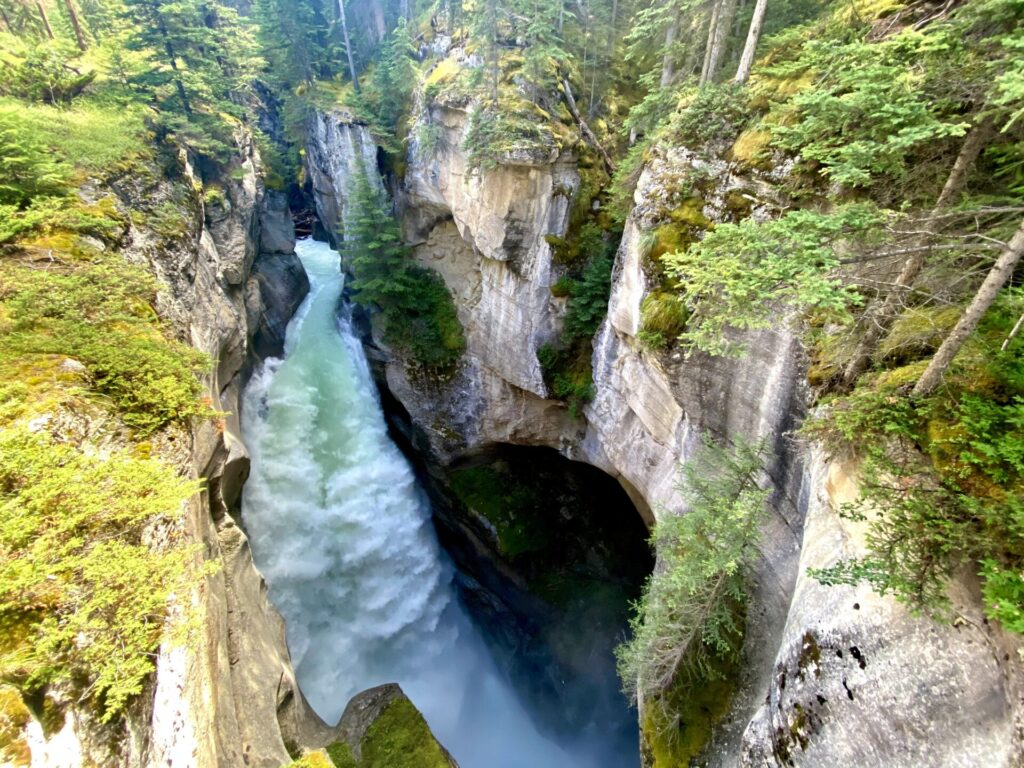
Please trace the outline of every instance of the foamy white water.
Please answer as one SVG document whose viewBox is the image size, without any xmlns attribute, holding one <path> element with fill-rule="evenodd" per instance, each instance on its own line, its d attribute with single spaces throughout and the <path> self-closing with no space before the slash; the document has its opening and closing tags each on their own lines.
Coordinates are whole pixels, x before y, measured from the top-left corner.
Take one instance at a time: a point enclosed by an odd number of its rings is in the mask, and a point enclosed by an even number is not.
<svg viewBox="0 0 1024 768">
<path fill-rule="evenodd" d="M 269 584 L 271 599 L 286 621 L 289 647 L 303 695 L 326 722 L 336 723 L 351 695 L 375 685 L 396 680 L 423 713 L 437 736 L 464 768 L 590 768 L 591 761 L 570 755 L 538 732 L 495 666 L 479 636 L 455 598 L 449 569 L 436 541 L 426 501 L 405 458 L 392 443 L 360 343 L 347 323 L 335 317 L 343 285 L 337 254 L 326 244 L 305 240 L 295 247 L 311 280 L 311 291 L 288 328 L 284 360 L 269 360 L 253 377 L 243 396 L 243 433 L 252 457 L 251 474 L 244 488 L 242 512 L 256 564 Z"/>
</svg>

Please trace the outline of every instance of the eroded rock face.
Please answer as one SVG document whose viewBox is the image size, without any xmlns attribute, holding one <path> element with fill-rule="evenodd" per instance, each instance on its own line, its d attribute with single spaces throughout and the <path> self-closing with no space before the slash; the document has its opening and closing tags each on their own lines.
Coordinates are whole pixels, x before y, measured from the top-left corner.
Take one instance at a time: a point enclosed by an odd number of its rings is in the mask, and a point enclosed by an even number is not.
<svg viewBox="0 0 1024 768">
<path fill-rule="evenodd" d="M 565 301 L 551 296 L 552 254 L 544 235 L 565 235 L 571 198 L 580 185 L 574 157 L 569 152 L 547 162 L 523 157 L 518 165 L 504 165 L 488 170 L 473 170 L 461 147 L 469 118 L 463 110 L 436 106 L 419 119 L 438 125 L 439 137 L 430 151 L 414 143 L 399 203 L 405 233 L 419 262 L 440 272 L 455 297 L 457 310 L 468 340 L 464 368 L 453 384 L 421 404 L 402 366 L 388 366 L 388 384 L 414 412 L 413 418 L 430 432 L 435 450 L 446 456 L 489 442 L 550 445 L 576 430 L 562 407 L 545 400 L 546 390 L 535 351 L 556 336 Z"/>
<path fill-rule="evenodd" d="M 266 586 L 253 565 L 247 539 L 233 516 L 248 469 L 248 455 L 239 435 L 238 406 L 243 373 L 251 359 L 252 336 L 278 329 L 308 289 L 295 257 L 287 210 L 281 199 L 266 199 L 259 177 L 260 159 L 249 135 L 242 130 L 235 138 L 236 155 L 229 169 L 207 169 L 182 152 L 175 178 L 166 177 L 163 169 L 112 181 L 108 190 L 91 181 L 82 188 L 81 195 L 116 194 L 123 213 L 163 204 L 176 205 L 183 220 L 179 233 L 159 233 L 137 222 L 126 229 L 120 252 L 127 260 L 151 269 L 161 285 L 156 308 L 180 339 L 207 353 L 216 364 L 202 382 L 209 404 L 226 415 L 221 419 L 196 420 L 191 429 L 175 425 L 153 437 L 158 455 L 189 477 L 205 479 L 204 491 L 190 499 L 183 524 L 185 539 L 194 543 L 194 567 L 216 560 L 220 566 L 193 593 L 178 597 L 195 607 L 195 630 L 188 645 L 163 643 L 152 682 L 130 707 L 124 722 L 104 725 L 76 700 L 61 701 L 62 689 L 46 693 L 67 709 L 62 727 L 31 721 L 26 729 L 34 766 L 78 765 L 236 767 L 275 768 L 290 761 L 286 743 L 313 743 L 329 731 L 307 707 L 298 692 L 285 641 L 283 622 L 268 600 Z M 89 420 L 96 417 L 85 408 L 54 417 L 70 422 L 61 431 L 86 439 Z M 284 264 L 289 283 L 268 276 L 274 264 Z M 83 367 L 70 359 L 65 366 L 73 374 Z M 260 236 L 264 223 L 268 234 L 262 249 Z M 172 612 L 170 625 L 180 620 L 180 614 Z"/>
<path fill-rule="evenodd" d="M 282 356 L 287 325 L 309 290 L 308 278 L 295 252 L 295 228 L 289 210 L 286 196 L 281 192 L 265 191 L 260 211 L 260 247 L 247 282 L 245 303 L 249 311 L 248 326 L 252 339 L 252 352 L 261 359 Z"/>
<path fill-rule="evenodd" d="M 557 332 L 563 308 L 550 294 L 552 258 L 543 235 L 564 233 L 567 197 L 577 187 L 571 157 L 480 172 L 470 170 L 461 146 L 467 118 L 459 109 L 421 106 L 418 120 L 439 126 L 441 139 L 428 148 L 413 143 L 398 210 L 418 261 L 440 272 L 452 293 L 469 342 L 464 364 L 449 382 L 413 380 L 402 362 L 383 349 L 384 378 L 439 467 L 494 443 L 549 446 L 618 478 L 646 519 L 685 511 L 677 492 L 678 465 L 690 457 L 705 435 L 767 440 L 775 455 L 769 471 L 775 492 L 754 572 L 743 664 L 731 711 L 715 731 L 705 756 L 711 765 L 1011 765 L 1020 760 L 1016 659 L 1006 663 L 993 638 L 975 626 L 948 627 L 912 616 L 891 600 L 862 589 L 823 587 L 805 574 L 808 567 L 822 567 L 857 550 L 832 508 L 824 457 L 806 458 L 787 436 L 804 412 L 803 363 L 799 341 L 784 315 L 773 329 L 744 337 L 749 353 L 742 360 L 650 352 L 638 340 L 643 299 L 653 288 L 643 241 L 696 169 L 708 182 L 694 212 L 710 222 L 770 214 L 775 170 L 744 175 L 724 161 L 708 162 L 681 148 L 664 150 L 643 173 L 616 260 L 608 316 L 595 337 L 593 360 L 595 395 L 580 419 L 572 419 L 562 404 L 546 399 L 535 350 Z"/>
<path fill-rule="evenodd" d="M 290 760 L 285 742 L 300 742 L 303 733 L 321 725 L 299 695 L 286 645 L 283 622 L 267 598 L 266 586 L 253 564 L 246 537 L 234 518 L 242 483 L 248 473 L 248 456 L 240 435 L 238 413 L 242 374 L 249 360 L 253 336 L 265 339 L 283 324 L 309 287 L 293 252 L 293 239 L 285 222 L 287 208 L 277 199 L 266 200 L 257 173 L 260 160 L 248 137 L 242 135 L 235 177 L 225 182 L 225 201 L 211 211 L 208 206 L 194 237 L 172 250 L 159 247 L 141 232 L 131 248 L 135 259 L 145 260 L 168 288 L 160 295 L 158 309 L 186 334 L 189 341 L 218 362 L 205 384 L 210 401 L 227 414 L 222 424 L 206 421 L 198 424 L 193 433 L 191 465 L 195 476 L 207 479 L 207 491 L 191 500 L 187 525 L 190 536 L 202 546 L 203 559 L 219 558 L 222 565 L 195 596 L 204 614 L 203 639 L 198 649 L 165 646 L 161 649 L 152 709 L 148 724 L 140 723 L 137 730 L 145 735 L 133 762 L 144 765 L 251 766 L 274 768 Z M 289 264 L 280 271 L 292 276 L 289 284 L 264 285 L 273 264 Z M 264 246 L 260 234 L 265 221 L 269 234 Z M 185 160 L 186 176 L 199 173 Z"/>
<path fill-rule="evenodd" d="M 1011 698 L 1012 665 L 998 652 L 999 642 L 984 622 L 976 601 L 960 594 L 957 608 L 963 618 L 951 626 L 909 614 L 906 608 L 866 587 L 826 587 L 806 575 L 806 568 L 826 568 L 840 559 L 865 555 L 863 524 L 840 519 L 832 510 L 856 499 L 857 487 L 851 469 L 816 452 L 807 463 L 813 489 L 807 513 L 798 579 L 767 695 L 743 735 L 741 766 L 792 766 L 880 765 L 904 768 L 915 766 L 1009 766 L 1018 764 L 1019 744 L 1014 721 L 1015 702 Z"/>
<path fill-rule="evenodd" d="M 358 766 L 372 753 L 378 762 L 381 758 L 381 748 L 376 742 L 387 740 L 404 745 L 408 751 L 392 756 L 392 760 L 411 767 L 413 759 L 410 755 L 412 751 L 428 760 L 428 764 L 417 764 L 415 768 L 460 768 L 455 760 L 434 737 L 423 717 L 397 684 L 391 683 L 366 690 L 353 697 L 347 705 L 337 728 L 340 739 L 328 748 L 329 753 L 342 747 L 346 748 L 354 764 Z"/>
<path fill-rule="evenodd" d="M 352 181 L 360 165 L 372 183 L 379 178 L 377 172 L 377 148 L 366 126 L 353 122 L 349 115 L 315 112 L 307 124 L 307 148 L 306 165 L 311 183 L 318 217 L 333 243 L 337 244 L 347 215 Z"/>
</svg>

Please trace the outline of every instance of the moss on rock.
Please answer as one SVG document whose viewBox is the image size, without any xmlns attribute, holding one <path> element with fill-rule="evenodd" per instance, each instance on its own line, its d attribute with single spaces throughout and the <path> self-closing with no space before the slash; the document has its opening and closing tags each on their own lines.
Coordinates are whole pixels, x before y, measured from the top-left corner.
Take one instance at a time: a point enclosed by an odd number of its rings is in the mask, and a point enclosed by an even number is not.
<svg viewBox="0 0 1024 768">
<path fill-rule="evenodd" d="M 349 746 L 345 741 L 338 741 L 324 748 L 335 768 L 359 768 L 359 764 L 355 759 Z"/>
<path fill-rule="evenodd" d="M 671 290 L 655 290 L 646 297 L 641 306 L 641 329 L 638 335 L 642 343 L 652 348 L 661 349 L 671 346 L 685 328 L 689 313 L 679 293 Z"/>
<path fill-rule="evenodd" d="M 682 679 L 658 701 L 648 705 L 643 714 L 641 725 L 641 748 L 648 759 L 650 768 L 677 768 L 690 765 L 701 753 L 710 740 L 714 728 L 729 711 L 736 686 L 739 665 L 737 660 L 728 661 L 716 660 L 715 674 L 696 685 Z"/>
<path fill-rule="evenodd" d="M 494 465 L 485 465 L 457 470 L 451 473 L 451 488 L 465 505 L 483 516 L 494 526 L 501 554 L 511 559 L 528 552 L 543 549 L 549 541 L 548 527 L 543 519 L 538 519 L 537 510 L 543 505 L 534 488 L 518 482 L 499 462 Z"/>
<path fill-rule="evenodd" d="M 17 690 L 9 686 L 1 686 L 0 691 L 0 760 L 4 765 L 17 766 L 27 766 L 31 764 L 31 753 L 24 736 L 24 730 L 31 717 L 30 713 Z"/>
<path fill-rule="evenodd" d="M 731 159 L 746 166 L 757 168 L 764 168 L 770 165 L 766 158 L 770 146 L 771 134 L 767 131 L 756 128 L 749 128 L 741 133 L 732 146 L 730 154 Z"/>
<path fill-rule="evenodd" d="M 393 699 L 370 727 L 363 738 L 361 768 L 450 768 L 451 762 L 431 732 L 423 716 L 406 697 Z"/>
</svg>

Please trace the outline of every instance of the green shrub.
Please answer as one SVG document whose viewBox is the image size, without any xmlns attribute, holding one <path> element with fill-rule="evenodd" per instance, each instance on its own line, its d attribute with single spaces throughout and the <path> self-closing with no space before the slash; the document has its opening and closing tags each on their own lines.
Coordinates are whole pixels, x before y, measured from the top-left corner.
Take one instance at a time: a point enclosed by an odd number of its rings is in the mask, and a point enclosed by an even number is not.
<svg viewBox="0 0 1024 768">
<path fill-rule="evenodd" d="M 850 204 L 825 213 L 806 210 L 790 211 L 780 218 L 763 223 L 750 219 L 719 225 L 702 240 L 662 259 L 669 276 L 684 288 L 683 299 L 692 316 L 680 340 L 710 354 L 739 355 L 746 350 L 727 336 L 727 329 L 768 329 L 777 320 L 779 303 L 804 310 L 812 309 L 841 318 L 848 317 L 848 307 L 861 301 L 860 295 L 838 277 L 840 262 L 837 246 L 855 240 L 864 245 L 879 237 L 884 216 L 869 204 Z"/>
<path fill-rule="evenodd" d="M 693 149 L 699 149 L 709 142 L 718 141 L 732 143 L 739 134 L 750 113 L 746 87 L 729 82 L 724 84 L 710 84 L 694 90 L 690 96 L 683 99 L 683 105 L 670 116 L 668 129 L 675 140 Z"/>
<path fill-rule="evenodd" d="M 591 364 L 591 351 L 589 338 L 577 338 L 567 347 L 551 344 L 542 345 L 536 352 L 545 383 L 551 396 L 566 403 L 569 407 L 569 412 L 574 418 L 579 414 L 582 407 L 593 398 L 594 392 Z"/>
<path fill-rule="evenodd" d="M 382 305 L 385 335 L 389 342 L 409 352 L 417 362 L 430 368 L 448 368 L 455 364 L 465 349 L 465 336 L 450 293 L 443 279 L 435 272 L 421 267 L 409 266 L 404 275 L 409 297 L 398 303 L 386 303 Z"/>
<path fill-rule="evenodd" d="M 147 545 L 153 526 L 173 524 L 180 518 L 185 500 L 199 489 L 196 483 L 179 478 L 167 465 L 115 452 L 105 459 L 80 453 L 73 447 L 21 429 L 0 430 L 0 619 L 6 631 L 17 624 L 27 640 L 7 647 L 0 657 L 0 674 L 30 691 L 53 681 L 78 683 L 107 721 L 121 712 L 155 668 L 154 656 L 161 639 L 168 600 L 188 587 L 186 576 L 189 552 L 174 533 L 159 552 Z"/>
<path fill-rule="evenodd" d="M 608 190 L 612 214 L 619 223 L 624 222 L 632 209 L 635 190 L 648 160 L 653 142 L 650 138 L 639 141 L 630 147 L 623 158 L 619 161 Z"/>
<path fill-rule="evenodd" d="M 773 120 L 767 124 L 775 146 L 799 154 L 803 160 L 818 165 L 826 178 L 848 186 L 869 187 L 885 177 L 899 182 L 907 175 L 913 151 L 951 136 L 962 136 L 968 127 L 961 119 L 945 119 L 940 110 L 944 105 L 921 88 L 921 79 L 917 69 L 922 61 L 924 37 L 909 32 L 875 44 L 860 42 L 838 44 L 834 41 L 812 40 L 805 43 L 799 62 L 785 65 L 791 70 L 803 68 L 827 73 L 813 87 L 802 90 L 789 100 L 785 108 L 786 119 Z"/>
<path fill-rule="evenodd" d="M 674 760 L 670 764 L 686 764 L 704 744 L 686 733 L 694 721 L 680 719 L 680 708 L 716 682 L 724 681 L 734 672 L 742 645 L 747 587 L 747 563 L 757 542 L 770 491 L 760 487 L 759 480 L 766 461 L 765 445 L 740 442 L 729 448 L 709 442 L 683 466 L 679 490 L 689 505 L 682 515 L 661 510 L 651 538 L 658 555 L 659 567 L 649 579 L 631 621 L 632 639 L 615 649 L 625 694 L 643 699 L 645 714 L 644 735 Z M 716 689 L 718 703 L 728 699 L 729 685 Z M 673 743 L 686 742 L 685 756 Z M 705 740 L 711 731 L 706 727 L 699 729 Z"/>
<path fill-rule="evenodd" d="M 537 115 L 525 111 L 518 105 L 509 103 L 496 107 L 478 107 L 471 113 L 469 126 L 463 144 L 471 167 L 491 169 L 502 163 L 515 153 L 530 153 L 549 150 L 554 146 L 554 141 L 546 121 L 538 119 Z"/>
<path fill-rule="evenodd" d="M 654 291 L 645 298 L 641 305 L 641 327 L 638 338 L 648 346 L 657 349 L 672 345 L 685 328 L 689 314 L 680 295 L 669 291 Z"/>
<path fill-rule="evenodd" d="M 551 292 L 553 296 L 560 298 L 565 298 L 571 295 L 571 291 L 575 281 L 567 275 L 564 275 L 557 280 L 551 287 Z"/>
<path fill-rule="evenodd" d="M 57 195 L 67 191 L 70 173 L 70 168 L 55 158 L 51 151 L 35 132 L 26 125 L 20 114 L 20 108 L 7 104 L 0 104 L 0 204 L 23 208 L 36 197 Z"/>
<path fill-rule="evenodd" d="M 22 137 L 31 136 L 58 162 L 87 174 L 108 175 L 113 172 L 129 169 L 134 161 L 152 154 L 147 135 L 143 109 L 137 106 L 110 105 L 80 100 L 70 107 L 62 109 L 44 105 L 29 105 L 9 99 L 0 99 L 0 132 L 6 124 Z"/>
<path fill-rule="evenodd" d="M 874 389 L 864 385 L 833 403 L 823 415 L 804 426 L 805 433 L 822 441 L 833 450 L 851 452 L 860 457 L 860 497 L 841 511 L 847 517 L 868 521 L 867 554 L 813 573 L 821 582 L 851 584 L 865 581 L 882 594 L 890 593 L 916 610 L 948 616 L 947 581 L 965 564 L 980 563 L 986 614 L 1015 632 L 1022 628 L 1020 571 L 1024 568 L 1024 449 L 1019 438 L 1024 424 L 1024 395 L 998 390 L 1013 378 L 1005 374 L 1006 360 L 1017 360 L 1017 354 L 990 357 L 989 373 L 975 372 L 969 384 L 987 388 L 978 392 L 963 391 L 954 385 L 923 400 L 910 400 L 891 385 Z"/>
<path fill-rule="evenodd" d="M 442 126 L 436 123 L 428 121 L 418 124 L 415 134 L 416 142 L 422 150 L 424 154 L 429 155 L 433 154 L 440 147 L 443 136 L 443 130 Z"/>
<path fill-rule="evenodd" d="M 68 103 L 96 78 L 96 71 L 82 65 L 80 52 L 72 45 L 61 40 L 34 41 L 30 44 L 15 37 L 5 35 L 2 42 L 4 50 L 0 56 L 0 95 L 16 97 L 28 101 L 59 105 Z"/>
<path fill-rule="evenodd" d="M 584 212 L 576 218 L 577 226 L 565 239 L 548 236 L 558 262 L 573 264 L 573 272 L 561 277 L 552 288 L 553 296 L 568 297 L 562 331 L 555 342 L 539 348 L 537 354 L 549 395 L 568 404 L 571 416 L 576 417 L 581 408 L 593 398 L 593 381 L 591 367 L 591 340 L 607 312 L 614 255 L 618 241 L 618 231 L 606 231 L 594 220 L 588 203 Z M 583 189 L 578 194 L 587 194 Z"/>
<path fill-rule="evenodd" d="M 567 341 L 584 338 L 589 339 L 597 330 L 607 311 L 613 262 L 611 256 L 606 254 L 600 254 L 587 262 L 580 279 L 573 282 L 569 288 L 569 299 L 564 324 L 563 339 Z"/>
</svg>

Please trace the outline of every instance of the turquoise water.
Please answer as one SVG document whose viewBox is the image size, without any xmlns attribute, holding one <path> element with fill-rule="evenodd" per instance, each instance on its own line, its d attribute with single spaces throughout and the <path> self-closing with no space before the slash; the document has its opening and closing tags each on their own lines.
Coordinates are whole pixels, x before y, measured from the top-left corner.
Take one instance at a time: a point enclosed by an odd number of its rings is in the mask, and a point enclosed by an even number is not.
<svg viewBox="0 0 1024 768">
<path fill-rule="evenodd" d="M 404 456 L 388 437 L 385 420 L 361 345 L 346 322 L 336 317 L 343 285 L 337 254 L 325 244 L 306 240 L 296 249 L 311 280 L 311 291 L 288 328 L 284 360 L 268 360 L 253 376 L 243 397 L 243 433 L 252 457 L 252 470 L 243 493 L 243 516 L 257 566 L 269 584 L 271 599 L 286 621 L 288 642 L 302 693 L 326 722 L 335 724 L 352 694 L 385 682 L 398 681 L 463 768 L 589 768 L 602 762 L 579 757 L 541 735 L 496 666 L 453 593 L 451 571 L 435 538 L 427 502 Z"/>
</svg>

